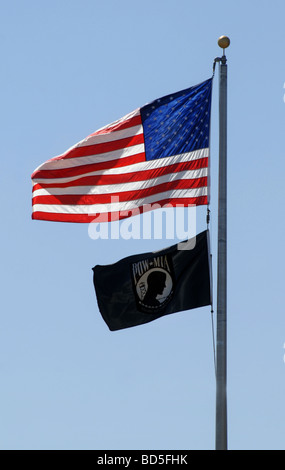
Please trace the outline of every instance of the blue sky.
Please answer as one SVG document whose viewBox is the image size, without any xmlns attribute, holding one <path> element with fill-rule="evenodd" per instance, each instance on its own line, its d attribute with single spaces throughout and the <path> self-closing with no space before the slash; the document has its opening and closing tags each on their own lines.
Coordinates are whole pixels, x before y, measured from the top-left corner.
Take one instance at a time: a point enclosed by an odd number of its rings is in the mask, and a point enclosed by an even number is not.
<svg viewBox="0 0 285 470">
<path fill-rule="evenodd" d="M 0 334 L 1 406 L 0 449 L 213 449 L 215 444 L 215 384 L 210 310 L 206 308 L 169 316 L 143 326 L 113 333 L 109 332 L 98 311 L 92 281 L 92 267 L 96 264 L 107 264 L 129 255 L 161 248 L 174 243 L 168 240 L 94 240 L 88 236 L 88 225 L 31 221 L 31 174 L 38 165 L 62 152 L 97 129 L 156 98 L 196 84 L 211 77 L 213 59 L 221 53 L 216 41 L 221 34 L 230 35 L 231 45 L 227 52 L 228 64 L 228 385 L 229 449 L 284 449 L 285 412 L 284 401 L 285 390 L 284 245 L 284 177 L 285 71 L 284 2 L 257 0 L 235 2 L 178 0 L 147 0 L 142 3 L 128 1 L 11 1 L 1 6 L 1 131 L 2 135 L 1 182 L 2 217 L 1 242 L 1 330 Z M 211 231 L 214 271 L 216 266 L 218 129 L 218 70 L 214 82 L 211 137 L 211 166 L 212 176 Z M 205 229 L 205 208 L 198 208 L 198 229 Z"/>
</svg>

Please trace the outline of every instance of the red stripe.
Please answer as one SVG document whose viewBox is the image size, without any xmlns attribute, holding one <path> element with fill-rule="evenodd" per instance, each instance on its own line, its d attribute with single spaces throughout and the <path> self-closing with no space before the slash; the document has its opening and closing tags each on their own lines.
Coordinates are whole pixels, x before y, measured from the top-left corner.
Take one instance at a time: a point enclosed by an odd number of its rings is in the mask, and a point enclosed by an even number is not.
<svg viewBox="0 0 285 470">
<path fill-rule="evenodd" d="M 142 181 L 159 177 L 165 175 L 182 171 L 195 170 L 208 167 L 208 158 L 202 158 L 200 159 L 178 163 L 158 168 L 131 173 L 125 173 L 114 175 L 95 175 L 79 178 L 74 181 L 63 183 L 46 183 L 34 184 L 33 191 L 44 188 L 61 188 L 75 186 L 90 186 L 114 184 L 118 184 L 137 181 Z"/>
<path fill-rule="evenodd" d="M 139 135 L 130 137 L 116 141 L 87 146 L 74 148 L 67 153 L 58 157 L 56 157 L 50 161 L 52 163 L 58 160 L 63 160 L 88 156 L 91 156 L 124 149 L 131 147 L 135 145 L 144 144 L 144 138 L 143 133 Z M 67 168 L 55 170 L 37 170 L 32 174 L 32 178 L 59 178 L 66 177 L 75 167 Z M 75 169 L 81 173 L 83 173 L 85 169 L 85 165 L 80 166 L 76 166 Z M 125 159 L 121 157 L 122 161 Z"/>
<path fill-rule="evenodd" d="M 46 179 L 47 181 L 51 178 L 58 178 L 78 176 L 95 171 L 103 171 L 112 168 L 122 167 L 146 161 L 145 160 L 145 152 L 123 158 L 119 157 L 116 159 L 103 162 L 84 165 L 64 169 L 54 170 L 40 170 L 32 175 L 32 179 Z M 72 181 L 71 183 L 67 185 L 72 185 Z"/>
<path fill-rule="evenodd" d="M 115 131 L 122 130 L 135 126 L 142 124 L 142 123 L 141 114 L 137 115 L 114 125 L 111 124 L 103 129 L 97 131 L 90 135 L 90 137 L 96 135 L 107 134 Z"/>
<path fill-rule="evenodd" d="M 66 153 L 61 156 L 55 158 L 54 160 L 61 159 L 78 158 L 86 156 L 96 155 L 122 149 L 139 144 L 144 143 L 144 137 L 142 133 L 138 135 L 132 136 L 117 140 L 106 142 L 90 145 L 81 146 L 74 148 L 70 150 Z"/>
<path fill-rule="evenodd" d="M 198 188 L 207 186 L 207 178 L 205 177 L 189 180 L 180 180 L 163 183 L 153 187 L 132 191 L 126 191 L 118 193 L 113 193 L 94 195 L 73 195 L 35 196 L 33 199 L 32 204 L 46 204 L 53 205 L 51 204 L 66 205 L 82 205 L 103 204 L 107 204 L 111 203 L 111 198 L 115 197 L 119 198 L 118 202 L 130 201 L 140 199 L 167 191 L 181 189 L 185 189 Z"/>
<path fill-rule="evenodd" d="M 48 213 L 39 211 L 32 214 L 32 219 L 37 220 L 41 220 L 63 222 L 79 223 L 104 222 L 108 222 L 117 220 L 121 220 L 130 216 L 130 210 L 129 214 L 125 211 L 101 214 L 97 216 L 96 214 L 66 214 Z M 196 198 L 184 198 L 170 199 L 159 201 L 152 205 L 137 208 L 137 214 L 142 213 L 146 211 L 146 209 L 151 210 L 159 208 L 169 204 L 169 207 L 181 207 L 182 205 L 185 207 L 193 205 L 195 206 L 203 205 L 207 205 L 207 196 L 203 196 Z"/>
</svg>

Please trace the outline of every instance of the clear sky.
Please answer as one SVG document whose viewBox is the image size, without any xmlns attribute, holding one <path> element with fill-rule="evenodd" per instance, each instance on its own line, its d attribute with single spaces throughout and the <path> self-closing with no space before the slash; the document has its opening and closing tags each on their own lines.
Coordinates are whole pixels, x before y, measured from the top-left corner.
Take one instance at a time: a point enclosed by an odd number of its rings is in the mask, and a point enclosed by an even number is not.
<svg viewBox="0 0 285 470">
<path fill-rule="evenodd" d="M 216 40 L 224 33 L 232 39 L 228 52 L 228 428 L 230 449 L 285 449 L 285 387 L 284 234 L 285 224 L 284 211 L 285 37 L 284 33 L 285 5 L 283 0 L 218 1 L 166 0 L 147 0 L 143 2 L 106 0 L 34 1 L 11 0 L 2 4 L 0 20 L 1 68 L 1 193 L 2 207 L 1 228 L 0 429 L 0 449 L 213 449 L 215 444 L 215 383 L 210 308 L 170 315 L 147 325 L 111 333 L 99 314 L 92 281 L 92 267 L 96 264 L 107 264 L 132 254 L 163 248 L 176 242 L 172 240 L 95 240 L 89 237 L 88 225 L 31 221 L 31 174 L 38 165 L 62 152 L 97 129 L 154 99 L 204 81 L 211 76 L 213 59 L 221 54 Z M 218 134 L 218 72 L 214 81 L 211 139 L 212 202 L 211 234 L 215 280 L 216 264 Z M 205 208 L 199 208 L 197 230 L 205 228 Z"/>
</svg>

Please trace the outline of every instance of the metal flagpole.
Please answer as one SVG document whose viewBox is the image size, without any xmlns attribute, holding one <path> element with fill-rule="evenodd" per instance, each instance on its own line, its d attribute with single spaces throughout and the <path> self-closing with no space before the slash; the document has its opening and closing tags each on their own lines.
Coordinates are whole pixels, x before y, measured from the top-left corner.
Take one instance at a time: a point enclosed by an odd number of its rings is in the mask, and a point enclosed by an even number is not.
<svg viewBox="0 0 285 470">
<path fill-rule="evenodd" d="M 220 65 L 219 94 L 219 185 L 218 208 L 218 238 L 217 295 L 217 323 L 216 366 L 216 450 L 227 450 L 228 444 L 227 437 L 227 60 L 225 54 L 225 50 L 230 44 L 229 37 L 223 36 L 218 39 L 219 46 L 223 49 L 223 56 L 219 59 Z"/>
</svg>

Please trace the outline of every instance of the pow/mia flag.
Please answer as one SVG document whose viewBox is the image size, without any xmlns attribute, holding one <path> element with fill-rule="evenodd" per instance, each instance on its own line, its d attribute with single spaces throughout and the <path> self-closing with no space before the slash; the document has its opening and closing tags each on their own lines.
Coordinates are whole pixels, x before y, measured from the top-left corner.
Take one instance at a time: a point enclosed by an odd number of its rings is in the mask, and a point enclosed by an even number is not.
<svg viewBox="0 0 285 470">
<path fill-rule="evenodd" d="M 190 249 L 185 246 L 181 249 L 181 243 L 159 251 L 136 255 L 125 258 L 114 264 L 106 266 L 94 266 L 93 271 L 94 275 L 93 280 L 99 309 L 102 316 L 111 331 L 132 327 L 152 321 L 162 316 L 177 312 L 206 306 L 211 304 L 211 291 L 208 240 L 208 231 L 200 233 L 197 237 L 186 242 Z"/>
</svg>

